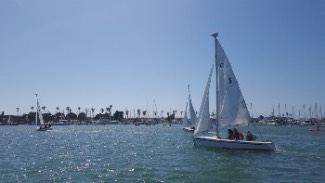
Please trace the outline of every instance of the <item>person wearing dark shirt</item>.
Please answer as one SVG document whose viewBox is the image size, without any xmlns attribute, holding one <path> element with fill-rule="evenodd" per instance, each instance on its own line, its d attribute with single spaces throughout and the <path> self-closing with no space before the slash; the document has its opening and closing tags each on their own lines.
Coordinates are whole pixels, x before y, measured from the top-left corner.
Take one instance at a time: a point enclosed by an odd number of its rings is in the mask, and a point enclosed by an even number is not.
<svg viewBox="0 0 325 183">
<path fill-rule="evenodd" d="M 255 141 L 256 138 L 255 137 L 249 130 L 247 133 L 246 140 L 249 141 Z"/>
<path fill-rule="evenodd" d="M 232 140 L 234 140 L 234 134 L 232 130 L 230 129 L 228 129 L 228 134 L 227 139 Z"/>
<path fill-rule="evenodd" d="M 236 128 L 233 128 L 234 135 L 234 139 L 237 140 L 243 140 L 244 138 L 243 134 L 239 132 L 238 131 Z"/>
</svg>

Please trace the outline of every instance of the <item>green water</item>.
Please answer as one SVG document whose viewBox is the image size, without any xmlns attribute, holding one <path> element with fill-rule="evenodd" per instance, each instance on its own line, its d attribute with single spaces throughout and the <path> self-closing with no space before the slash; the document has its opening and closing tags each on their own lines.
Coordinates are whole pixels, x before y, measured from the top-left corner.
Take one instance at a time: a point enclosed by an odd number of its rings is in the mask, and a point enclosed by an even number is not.
<svg viewBox="0 0 325 183">
<path fill-rule="evenodd" d="M 41 132 L 35 131 L 35 126 L 0 126 L 0 182 L 124 182 L 237 182 L 323 182 L 325 178 L 325 133 L 307 133 L 308 127 L 256 127 L 259 132 L 263 134 L 264 138 L 272 139 L 275 143 L 277 148 L 275 152 L 244 151 L 232 150 L 219 150 L 193 147 L 192 134 L 182 131 L 182 126 L 176 125 L 170 127 L 158 126 L 128 126 L 122 125 L 88 126 L 54 126 L 54 131 Z"/>
</svg>

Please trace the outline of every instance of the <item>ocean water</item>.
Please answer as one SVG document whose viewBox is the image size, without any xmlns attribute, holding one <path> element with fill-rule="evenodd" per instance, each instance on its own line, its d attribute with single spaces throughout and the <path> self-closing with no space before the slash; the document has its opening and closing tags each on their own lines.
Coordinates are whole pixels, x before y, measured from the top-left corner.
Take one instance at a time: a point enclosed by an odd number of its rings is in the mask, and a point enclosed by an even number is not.
<svg viewBox="0 0 325 183">
<path fill-rule="evenodd" d="M 261 126 L 251 130 L 260 132 L 264 138 L 272 139 L 276 145 L 276 151 L 270 152 L 231 150 L 217 150 L 193 146 L 191 133 L 183 132 L 181 124 L 168 127 L 160 125 L 156 126 L 110 125 L 102 126 L 54 126 L 54 131 L 41 132 L 35 131 L 35 126 L 21 125 L 23 126 L 0 126 L 0 183 L 15 182 L 107 182 L 190 182 L 251 182 L 325 182 L 325 133 L 307 133 L 308 127 L 279 127 Z"/>
</svg>

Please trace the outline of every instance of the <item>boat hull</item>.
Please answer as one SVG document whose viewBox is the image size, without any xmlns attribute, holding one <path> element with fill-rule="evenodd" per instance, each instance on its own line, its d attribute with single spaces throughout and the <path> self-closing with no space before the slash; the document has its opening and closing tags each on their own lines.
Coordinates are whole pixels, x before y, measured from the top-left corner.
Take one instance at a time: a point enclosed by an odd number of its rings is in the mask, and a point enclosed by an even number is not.
<svg viewBox="0 0 325 183">
<path fill-rule="evenodd" d="M 325 130 L 322 130 L 312 129 L 307 130 L 310 132 L 317 132 L 315 133 L 320 132 L 325 132 Z"/>
<path fill-rule="evenodd" d="M 190 132 L 194 133 L 195 129 L 192 127 L 183 127 L 183 131 Z"/>
<path fill-rule="evenodd" d="M 196 136 L 198 137 L 194 137 L 194 145 L 209 147 L 213 148 L 228 149 L 248 150 L 262 150 L 271 151 L 275 150 L 275 146 L 274 146 L 273 142 L 267 141 L 252 141 L 238 140 L 220 139 L 214 136 Z"/>
<path fill-rule="evenodd" d="M 38 128 L 35 130 L 40 131 L 45 131 L 52 130 L 51 126 L 50 128 Z"/>
</svg>

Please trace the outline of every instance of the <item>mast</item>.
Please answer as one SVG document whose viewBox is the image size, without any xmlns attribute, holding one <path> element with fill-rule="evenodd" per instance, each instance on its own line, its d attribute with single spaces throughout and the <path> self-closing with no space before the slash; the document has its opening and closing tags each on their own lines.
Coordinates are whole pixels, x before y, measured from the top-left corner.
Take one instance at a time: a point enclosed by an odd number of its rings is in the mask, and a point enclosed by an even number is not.
<svg viewBox="0 0 325 183">
<path fill-rule="evenodd" d="M 220 92 L 219 81 L 219 65 L 220 65 L 218 60 L 217 51 L 217 46 L 218 42 L 217 38 L 218 34 L 219 33 L 215 32 L 211 34 L 212 38 L 213 36 L 215 40 L 215 59 L 216 75 L 216 131 L 218 136 L 219 130 L 219 117 L 220 113 L 219 104 L 220 97 L 219 96 Z"/>
<path fill-rule="evenodd" d="M 188 84 L 188 98 L 189 102 L 191 98 L 190 91 L 190 84 Z"/>
<path fill-rule="evenodd" d="M 37 122 L 38 108 L 38 103 L 37 94 L 35 94 L 37 101 L 36 111 L 35 120 L 36 125 L 37 127 Z"/>
<path fill-rule="evenodd" d="M 191 103 L 190 89 L 190 84 L 188 84 L 188 97 L 189 107 L 189 111 L 188 109 L 190 116 L 190 120 L 191 120 L 189 124 L 189 121 L 186 122 L 187 126 L 190 125 L 192 125 L 193 121 L 192 120 L 192 116 L 191 112 L 192 114 L 191 107 L 192 103 L 191 105 L 192 101 Z M 187 111 L 187 107 L 186 105 L 186 109 Z M 194 123 L 193 125 L 195 125 Z"/>
</svg>

